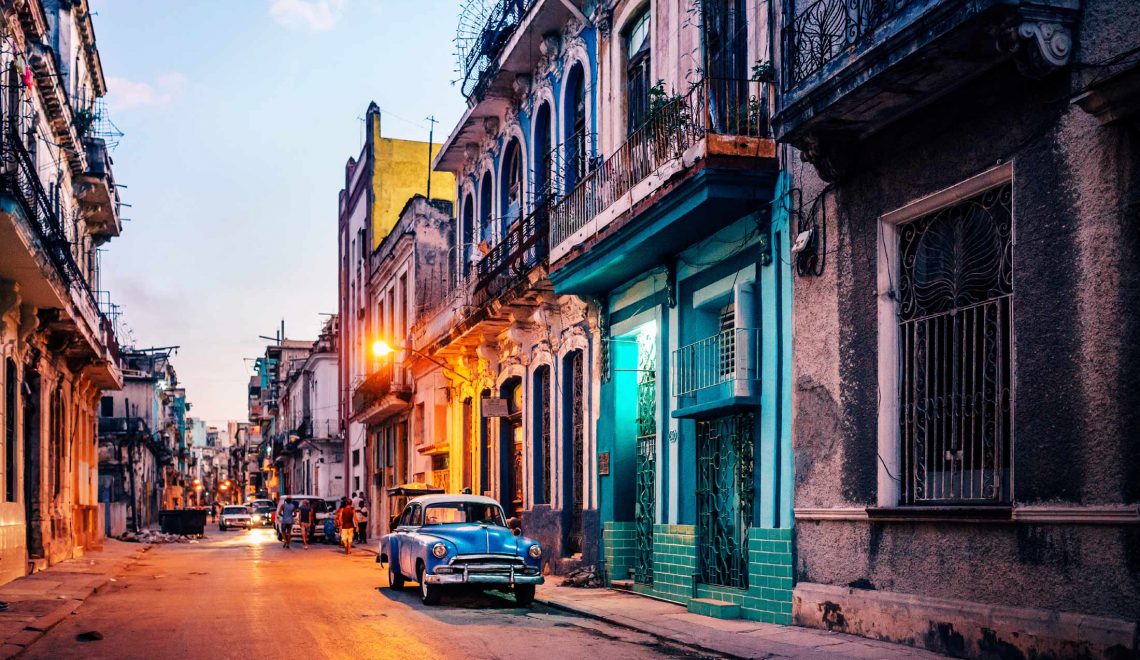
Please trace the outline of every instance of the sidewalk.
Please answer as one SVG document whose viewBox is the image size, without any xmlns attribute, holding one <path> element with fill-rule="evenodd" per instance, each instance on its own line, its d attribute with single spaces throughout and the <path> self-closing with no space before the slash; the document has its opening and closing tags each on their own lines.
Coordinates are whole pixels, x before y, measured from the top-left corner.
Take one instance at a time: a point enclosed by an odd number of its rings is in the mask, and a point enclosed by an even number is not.
<svg viewBox="0 0 1140 660">
<path fill-rule="evenodd" d="M 80 608 L 88 597 L 104 588 L 117 575 L 146 552 L 150 546 L 107 539 L 102 551 L 92 551 L 82 557 L 61 562 L 43 571 L 14 580 L 0 587 L 0 601 L 9 602 L 9 609 L 0 613 L 0 658 L 10 658 L 22 652 L 59 622 Z"/>
<path fill-rule="evenodd" d="M 849 635 L 812 629 L 741 620 L 723 620 L 689 613 L 684 606 L 610 589 L 584 589 L 555 586 L 555 578 L 538 588 L 535 600 L 549 606 L 626 627 L 664 639 L 720 654 L 742 658 L 934 658 L 943 657 L 926 651 Z"/>
</svg>

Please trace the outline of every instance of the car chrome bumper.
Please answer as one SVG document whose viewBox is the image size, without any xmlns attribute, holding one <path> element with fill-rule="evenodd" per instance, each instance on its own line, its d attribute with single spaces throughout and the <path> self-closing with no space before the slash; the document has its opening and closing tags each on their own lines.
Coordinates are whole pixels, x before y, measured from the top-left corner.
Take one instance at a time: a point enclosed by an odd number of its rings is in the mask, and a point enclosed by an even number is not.
<svg viewBox="0 0 1140 660">
<path fill-rule="evenodd" d="M 520 584 L 532 584 L 536 585 L 545 583 L 542 575 L 517 575 L 513 577 L 500 575 L 484 574 L 473 573 L 474 574 L 428 575 L 424 577 L 428 584 L 440 584 L 444 585 L 459 584 L 501 584 L 505 585 Z"/>
</svg>

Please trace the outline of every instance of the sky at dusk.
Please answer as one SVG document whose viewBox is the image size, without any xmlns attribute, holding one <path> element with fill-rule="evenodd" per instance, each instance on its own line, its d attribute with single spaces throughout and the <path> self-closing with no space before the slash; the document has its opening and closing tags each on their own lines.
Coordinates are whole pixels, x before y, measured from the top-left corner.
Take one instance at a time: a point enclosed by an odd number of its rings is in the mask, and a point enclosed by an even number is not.
<svg viewBox="0 0 1140 660">
<path fill-rule="evenodd" d="M 436 141 L 442 140 L 463 111 L 463 99 L 455 85 L 453 45 L 459 2 L 448 0 L 91 0 L 98 44 L 109 89 L 109 116 L 126 135 L 112 155 L 125 203 L 123 235 L 104 246 L 102 287 L 122 306 L 129 331 L 121 341 L 138 347 L 180 345 L 174 364 L 193 404 L 192 414 L 214 423 L 246 418 L 246 385 L 252 372 L 248 359 L 263 353 L 265 343 L 258 335 L 273 335 L 283 317 L 289 338 L 314 339 L 325 317 L 337 307 L 336 243 L 337 201 L 346 159 L 360 152 L 362 115 L 372 99 L 382 108 L 382 133 L 396 138 L 427 139 L 426 116 L 437 116 Z"/>
</svg>

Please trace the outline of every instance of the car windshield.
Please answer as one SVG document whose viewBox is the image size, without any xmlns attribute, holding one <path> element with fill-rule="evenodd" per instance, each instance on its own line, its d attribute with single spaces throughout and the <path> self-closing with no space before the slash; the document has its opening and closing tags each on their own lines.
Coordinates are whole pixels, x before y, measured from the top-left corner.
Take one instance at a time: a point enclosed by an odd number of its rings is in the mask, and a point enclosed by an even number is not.
<svg viewBox="0 0 1140 660">
<path fill-rule="evenodd" d="M 249 510 L 246 506 L 228 506 L 223 509 L 223 514 L 248 514 Z"/>
<path fill-rule="evenodd" d="M 265 513 L 272 512 L 274 507 L 271 503 L 263 503 L 254 505 L 254 510 L 259 513 Z"/>
<path fill-rule="evenodd" d="M 506 527 L 499 505 L 473 502 L 447 502 L 428 505 L 426 509 L 425 524 L 429 525 L 438 524 L 451 524 L 478 523 Z"/>
</svg>

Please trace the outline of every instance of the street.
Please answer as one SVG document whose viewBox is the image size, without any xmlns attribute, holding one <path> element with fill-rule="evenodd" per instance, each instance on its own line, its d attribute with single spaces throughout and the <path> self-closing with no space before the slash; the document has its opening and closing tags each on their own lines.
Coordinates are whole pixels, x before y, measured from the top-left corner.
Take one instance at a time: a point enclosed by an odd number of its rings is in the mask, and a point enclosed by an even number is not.
<svg viewBox="0 0 1140 660">
<path fill-rule="evenodd" d="M 439 607 L 423 607 L 413 585 L 402 593 L 392 593 L 373 554 L 358 550 L 347 557 L 333 545 L 314 544 L 306 551 L 299 543 L 285 551 L 268 529 L 220 533 L 213 525 L 200 543 L 157 545 L 113 583 L 28 649 L 23 658 L 83 657 L 88 658 L 361 658 L 615 658 L 691 657 L 691 650 L 667 646 L 650 636 L 537 606 L 527 610 L 516 608 L 510 598 L 489 594 L 466 594 L 447 597 Z M 92 630 L 104 635 L 100 641 L 79 641 L 79 636 Z"/>
</svg>

